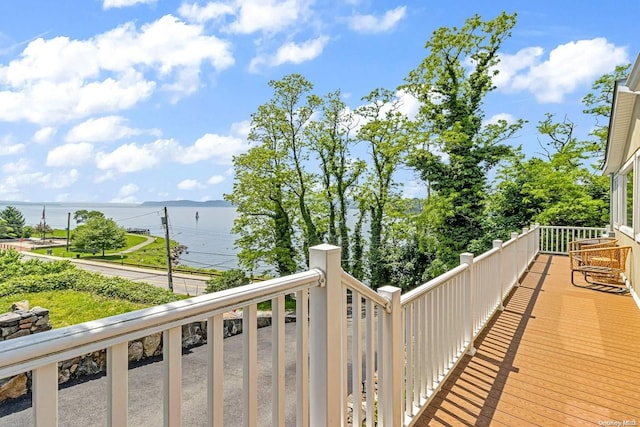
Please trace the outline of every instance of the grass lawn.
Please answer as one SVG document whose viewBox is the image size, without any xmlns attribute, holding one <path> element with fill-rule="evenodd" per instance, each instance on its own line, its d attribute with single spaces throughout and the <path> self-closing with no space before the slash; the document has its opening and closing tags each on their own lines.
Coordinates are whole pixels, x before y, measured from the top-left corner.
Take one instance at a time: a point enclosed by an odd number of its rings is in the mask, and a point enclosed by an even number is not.
<svg viewBox="0 0 640 427">
<path fill-rule="evenodd" d="M 69 290 L 18 294 L 0 298 L 0 313 L 8 311 L 12 303 L 23 300 L 29 301 L 30 308 L 39 306 L 50 310 L 50 318 L 53 328 L 58 328 L 111 316 L 144 308 L 151 305 L 134 303 L 126 301 L 102 297 L 97 295 Z"/>
</svg>

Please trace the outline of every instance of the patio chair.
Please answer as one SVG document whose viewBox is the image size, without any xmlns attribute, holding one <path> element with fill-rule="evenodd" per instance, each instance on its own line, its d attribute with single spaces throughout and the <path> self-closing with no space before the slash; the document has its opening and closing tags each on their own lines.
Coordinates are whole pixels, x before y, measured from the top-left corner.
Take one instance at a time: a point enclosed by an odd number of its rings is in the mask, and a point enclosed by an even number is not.
<svg viewBox="0 0 640 427">
<path fill-rule="evenodd" d="M 605 291 L 626 292 L 626 285 L 621 276 L 625 271 L 627 258 L 631 250 L 631 246 L 612 246 L 569 251 L 571 270 L 571 283 L 575 286 Z M 586 284 L 576 284 L 574 275 L 577 272 L 581 273 L 585 280 Z"/>
<path fill-rule="evenodd" d="M 568 247 L 568 251 L 575 251 L 579 250 L 603 247 L 616 246 L 618 242 L 617 238 L 611 237 L 597 237 L 595 238 L 588 238 L 575 240 L 569 242 Z"/>
</svg>

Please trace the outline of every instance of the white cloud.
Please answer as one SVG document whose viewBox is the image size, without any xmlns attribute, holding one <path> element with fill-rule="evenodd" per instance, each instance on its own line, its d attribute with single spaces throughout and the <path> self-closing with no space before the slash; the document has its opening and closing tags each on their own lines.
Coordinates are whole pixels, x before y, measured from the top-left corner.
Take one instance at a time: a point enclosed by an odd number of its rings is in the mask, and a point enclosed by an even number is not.
<svg viewBox="0 0 640 427">
<path fill-rule="evenodd" d="M 107 10 L 111 8 L 120 8 L 133 6 L 139 4 L 155 4 L 157 0 L 103 0 L 103 9 Z"/>
<path fill-rule="evenodd" d="M 139 192 L 139 188 L 136 184 L 130 183 L 122 186 L 119 190 L 117 196 L 110 201 L 112 203 L 133 203 L 137 201 L 135 194 Z"/>
<path fill-rule="evenodd" d="M 45 127 L 35 132 L 32 138 L 33 141 L 39 144 L 43 144 L 49 142 L 53 136 L 57 133 L 57 129 L 49 126 L 50 127 Z"/>
<path fill-rule="evenodd" d="M 28 159 L 22 158 L 15 162 L 6 163 L 2 165 L 2 169 L 3 173 L 10 175 L 18 175 L 28 173 L 31 169 L 31 165 Z"/>
<path fill-rule="evenodd" d="M 191 22 L 203 23 L 217 19 L 229 14 L 234 14 L 235 10 L 231 5 L 217 2 L 210 2 L 205 5 L 201 6 L 195 3 L 191 4 L 186 3 L 182 3 L 178 11 L 179 15 Z"/>
<path fill-rule="evenodd" d="M 297 64 L 314 59 L 320 55 L 329 41 L 329 37 L 325 36 L 320 36 L 320 37 L 297 44 L 298 43 L 290 42 L 283 45 L 277 50 L 271 65 L 278 66 L 285 63 Z"/>
<path fill-rule="evenodd" d="M 85 40 L 73 40 L 66 37 L 56 37 L 52 39 L 37 38 L 29 43 L 18 57 L 6 65 L 0 65 L 0 120 L 12 122 L 24 120 L 44 125 L 69 121 L 95 114 L 103 114 L 127 109 L 149 98 L 158 87 L 171 92 L 174 99 L 191 94 L 200 87 L 200 70 L 202 65 L 208 63 L 218 72 L 235 64 L 230 43 L 204 33 L 203 26 L 188 24 L 171 15 L 166 15 L 153 22 L 142 25 L 140 30 L 131 22 Z"/>
<path fill-rule="evenodd" d="M 64 172 L 55 172 L 57 173 L 43 175 L 40 180 L 42 184 L 45 188 L 56 189 L 65 188 L 69 187 L 77 181 L 79 177 L 79 173 L 76 169 L 72 169 Z"/>
<path fill-rule="evenodd" d="M 590 84 L 597 78 L 613 69 L 617 65 L 629 62 L 627 51 L 627 47 L 617 47 L 603 38 L 573 41 L 556 47 L 549 54 L 548 59 L 542 60 L 543 49 L 539 48 L 528 48 L 520 51 L 514 55 L 505 55 L 501 57 L 504 64 L 499 64 L 498 70 L 505 75 L 498 77 L 495 81 L 499 88 L 507 92 L 514 92 L 527 91 L 532 93 L 540 103 L 555 103 L 562 102 L 567 94 L 572 93 L 580 86 Z"/>
<path fill-rule="evenodd" d="M 491 124 L 497 124 L 502 120 L 506 121 L 508 124 L 512 124 L 516 122 L 516 119 L 511 114 L 507 113 L 500 113 L 494 115 L 487 120 L 486 120 L 484 124 L 486 125 Z"/>
<path fill-rule="evenodd" d="M 155 166 L 159 163 L 159 159 L 155 153 L 147 146 L 140 147 L 135 144 L 124 144 L 119 147 L 110 153 L 98 152 L 96 156 L 97 167 L 102 170 L 109 170 L 120 173 L 129 173 L 151 168 Z"/>
<path fill-rule="evenodd" d="M 416 97 L 409 93 L 404 90 L 400 90 L 395 94 L 400 103 L 399 107 L 399 111 L 410 119 L 414 119 L 417 114 L 419 113 L 420 103 Z"/>
<path fill-rule="evenodd" d="M 197 180 L 191 179 L 186 179 L 177 184 L 177 188 L 180 190 L 191 190 L 204 187 Z"/>
<path fill-rule="evenodd" d="M 316 38 L 308 40 L 302 43 L 288 42 L 284 44 L 272 55 L 260 55 L 253 58 L 250 63 L 249 70 L 252 73 L 257 73 L 263 65 L 273 67 L 288 63 L 297 64 L 314 59 L 322 53 L 329 41 L 329 36 L 320 36 Z"/>
<path fill-rule="evenodd" d="M 121 187 L 118 194 L 121 196 L 129 196 L 138 192 L 139 191 L 139 187 L 137 185 L 133 183 L 128 183 L 130 184 L 126 184 Z"/>
<path fill-rule="evenodd" d="M 127 120 L 120 116 L 106 116 L 98 118 L 86 120 L 85 122 L 81 123 L 70 129 L 65 137 L 65 141 L 74 142 L 82 141 L 87 142 L 92 142 L 113 141 L 145 133 L 157 134 L 160 130 L 143 131 L 145 130 L 131 128 L 126 125 Z"/>
<path fill-rule="evenodd" d="M 88 143 L 71 143 L 58 146 L 49 151 L 47 155 L 46 166 L 57 167 L 79 166 L 93 159 L 93 145 Z"/>
<path fill-rule="evenodd" d="M 309 0 L 286 0 L 282 1 L 274 0 L 237 0 L 236 3 L 238 7 L 237 20 L 229 26 L 229 30 L 234 33 L 246 34 L 250 34 L 261 31 L 268 33 L 276 33 L 281 31 L 294 24 L 299 23 L 307 18 Z"/>
<path fill-rule="evenodd" d="M 406 6 L 401 6 L 394 9 L 389 10 L 379 17 L 372 15 L 355 15 L 349 19 L 349 28 L 360 33 L 378 33 L 387 32 L 393 29 L 406 15 Z"/>
<path fill-rule="evenodd" d="M 207 184 L 212 185 L 216 185 L 224 181 L 225 181 L 225 177 L 221 175 L 214 175 L 207 180 Z"/>
<path fill-rule="evenodd" d="M 14 143 L 10 136 L 5 136 L 0 139 L 0 156 L 5 156 L 17 154 L 24 151 L 26 149 L 26 145 L 22 143 Z"/>
<path fill-rule="evenodd" d="M 247 145 L 245 141 L 235 137 L 212 134 L 205 134 L 192 145 L 187 147 L 178 147 L 173 157 L 178 163 L 189 164 L 205 160 L 212 159 L 219 163 L 230 163 L 233 156 L 247 150 Z"/>
</svg>

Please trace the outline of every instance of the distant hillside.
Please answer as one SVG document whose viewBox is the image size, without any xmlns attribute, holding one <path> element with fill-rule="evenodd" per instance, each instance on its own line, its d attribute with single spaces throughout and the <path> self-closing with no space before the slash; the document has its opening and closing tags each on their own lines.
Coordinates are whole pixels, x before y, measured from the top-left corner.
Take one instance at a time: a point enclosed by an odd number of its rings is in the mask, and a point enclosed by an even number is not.
<svg viewBox="0 0 640 427">
<path fill-rule="evenodd" d="M 231 207 L 233 206 L 230 202 L 222 200 L 213 200 L 201 202 L 188 200 L 174 200 L 172 201 L 146 201 L 141 204 L 141 206 L 153 206 L 188 207 Z"/>
</svg>

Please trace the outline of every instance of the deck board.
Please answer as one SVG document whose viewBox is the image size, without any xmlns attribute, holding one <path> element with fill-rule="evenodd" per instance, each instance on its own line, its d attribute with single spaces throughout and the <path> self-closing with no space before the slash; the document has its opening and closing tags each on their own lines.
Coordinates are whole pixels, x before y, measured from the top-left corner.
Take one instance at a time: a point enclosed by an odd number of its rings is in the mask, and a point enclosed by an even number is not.
<svg viewBox="0 0 640 427">
<path fill-rule="evenodd" d="M 522 280 L 521 285 L 512 292 L 506 302 L 504 311 L 496 314 L 475 342 L 478 352 L 472 357 L 466 355 L 416 422 L 415 426 L 445 425 L 488 426 L 592 426 L 617 421 L 640 426 L 640 311 L 630 296 L 596 291 L 571 286 L 568 256 L 540 255 Z"/>
</svg>

